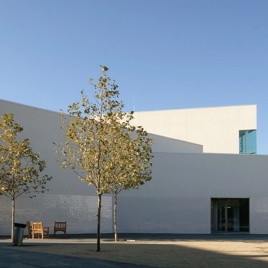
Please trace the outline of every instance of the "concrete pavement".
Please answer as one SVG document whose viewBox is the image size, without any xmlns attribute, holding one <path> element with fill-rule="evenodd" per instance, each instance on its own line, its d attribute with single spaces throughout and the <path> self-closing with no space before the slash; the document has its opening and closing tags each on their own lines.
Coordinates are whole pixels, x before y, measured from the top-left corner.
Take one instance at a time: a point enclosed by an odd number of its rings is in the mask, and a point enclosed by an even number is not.
<svg viewBox="0 0 268 268">
<path fill-rule="evenodd" d="M 87 258 L 84 258 L 45 253 L 37 252 L 26 251 L 20 250 L 20 247 L 24 247 L 34 246 L 38 244 L 47 244 L 49 247 L 49 244 L 74 243 L 95 243 L 95 239 L 93 242 L 89 239 L 68 239 L 30 240 L 24 239 L 23 244 L 19 247 L 13 245 L 12 241 L 9 239 L 0 239 L 0 268 L 8 268 L 13 267 L 24 268 L 41 267 L 39 268 L 51 267 L 55 267 L 59 268 L 64 267 L 83 267 L 106 268 L 124 267 L 133 268 L 153 268 L 152 266 L 131 264 L 127 263 L 117 262 Z"/>
<path fill-rule="evenodd" d="M 0 267 L 17 267 L 21 268 L 38 267 L 95 267 L 112 268 L 116 267 L 143 268 L 149 268 L 154 266 L 132 264 L 124 262 L 110 261 L 102 260 L 91 258 L 86 258 L 75 256 L 69 256 L 50 253 L 38 252 L 34 250 L 30 250 L 42 245 L 46 247 L 53 245 L 63 246 L 67 244 L 73 245 L 78 244 L 96 244 L 96 235 L 84 235 L 79 235 L 57 236 L 56 238 L 46 239 L 28 239 L 24 238 L 22 247 L 18 247 L 14 246 L 11 240 L 4 237 L 0 237 Z M 259 243 L 268 242 L 268 235 L 233 234 L 198 235 L 162 234 L 119 234 L 119 238 L 126 241 L 139 241 L 139 244 L 146 243 L 151 243 L 157 244 L 169 241 L 177 242 L 175 241 L 219 241 L 233 241 L 254 242 Z M 110 243 L 113 237 L 110 233 L 102 236 L 102 243 Z M 27 248 L 27 250 L 20 250 L 23 248 Z"/>
</svg>

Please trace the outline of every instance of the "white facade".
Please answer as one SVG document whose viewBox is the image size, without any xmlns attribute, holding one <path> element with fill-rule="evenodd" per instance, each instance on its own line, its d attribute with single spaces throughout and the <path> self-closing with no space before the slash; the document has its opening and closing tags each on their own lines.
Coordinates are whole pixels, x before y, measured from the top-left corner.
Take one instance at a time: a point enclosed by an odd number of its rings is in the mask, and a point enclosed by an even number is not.
<svg viewBox="0 0 268 268">
<path fill-rule="evenodd" d="M 268 222 L 268 196 L 267 192 L 268 180 L 266 175 L 268 171 L 268 156 L 244 155 L 202 154 L 180 154 L 156 153 L 153 162 L 153 178 L 151 182 L 145 185 L 138 191 L 123 192 L 119 199 L 120 204 L 119 214 L 122 218 L 118 229 L 127 232 L 184 233 L 210 233 L 212 228 L 211 223 L 211 198 L 248 198 L 250 203 L 249 213 L 250 225 L 250 233 L 268 233 L 267 220 Z"/>
<path fill-rule="evenodd" d="M 223 107 L 212 108 L 136 113 L 136 123 L 143 126 L 150 134 L 154 141 L 153 148 L 154 156 L 153 161 L 153 179 L 138 190 L 131 190 L 120 193 L 118 203 L 118 232 L 181 233 L 203 233 L 237 231 L 244 231 L 252 233 L 268 233 L 268 180 L 266 176 L 268 172 L 268 156 L 250 155 L 239 155 L 239 130 L 256 129 L 256 105 L 245 106 Z M 28 137 L 35 152 L 40 152 L 40 158 L 47 161 L 47 173 L 54 178 L 47 185 L 50 191 L 31 200 L 26 196 L 20 197 L 17 201 L 16 221 L 21 222 L 42 220 L 46 226 L 53 227 L 54 221 L 67 220 L 67 233 L 96 233 L 97 200 L 94 187 L 88 185 L 84 182 L 79 181 L 72 171 L 61 169 L 56 162 L 57 157 L 54 152 L 52 142 L 58 142 L 64 139 L 64 133 L 60 130 L 61 120 L 58 113 L 0 100 L 0 116 L 4 113 L 14 113 L 16 121 L 24 127 L 24 136 Z M 0 220 L 0 235 L 10 234 L 11 214 L 11 201 L 5 197 L 1 195 Z M 112 197 L 108 195 L 103 197 L 102 224 L 102 232 L 107 233 L 113 232 L 112 210 Z M 222 220 L 229 221 L 229 228 L 223 226 Z M 233 203 L 232 207 L 226 203 L 230 198 Z M 239 208 L 241 202 L 245 202 L 244 209 Z M 243 230 L 242 221 L 248 226 Z"/>
<path fill-rule="evenodd" d="M 228 153 L 235 154 L 239 153 L 239 143 L 238 134 L 239 130 L 248 130 L 257 128 L 257 118 L 256 105 L 247 105 L 243 106 L 218 107 L 208 108 L 197 108 L 193 109 L 171 110 L 159 111 L 139 112 L 135 113 L 135 119 L 134 124 L 143 126 L 149 133 L 155 134 L 171 138 L 190 142 L 202 145 L 204 153 Z"/>
</svg>

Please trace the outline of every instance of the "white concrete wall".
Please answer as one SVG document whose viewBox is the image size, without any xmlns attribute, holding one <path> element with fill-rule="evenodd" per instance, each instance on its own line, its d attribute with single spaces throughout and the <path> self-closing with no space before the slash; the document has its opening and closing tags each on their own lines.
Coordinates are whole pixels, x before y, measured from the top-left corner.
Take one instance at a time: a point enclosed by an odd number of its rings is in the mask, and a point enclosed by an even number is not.
<svg viewBox="0 0 268 268">
<path fill-rule="evenodd" d="M 148 137 L 152 139 L 153 140 L 152 151 L 155 152 L 163 152 L 182 153 L 202 153 L 203 151 L 203 146 L 201 145 L 183 141 L 166 137 L 148 133 Z"/>
<path fill-rule="evenodd" d="M 153 177 L 152 181 L 145 184 L 138 190 L 132 190 L 123 192 L 119 197 L 119 230 L 125 232 L 135 231 L 139 232 L 210 233 L 210 214 L 211 198 L 250 198 L 250 233 L 268 233 L 268 180 L 267 176 L 268 172 L 268 156 L 249 155 L 191 154 L 181 154 L 155 153 L 153 161 Z"/>
<path fill-rule="evenodd" d="M 59 142 L 65 136 L 61 129 L 60 131 L 61 121 L 59 113 L 22 105 L 10 102 L 0 101 L 0 116 L 4 113 L 13 113 L 16 121 L 19 122 L 24 129 L 23 136 L 29 138 L 31 145 L 35 153 L 40 153 L 40 159 L 47 161 L 47 168 L 44 172 L 54 178 L 47 183 L 48 193 L 38 195 L 36 198 L 30 199 L 26 196 L 18 197 L 17 202 L 16 222 L 37 221 L 42 220 L 46 226 L 53 227 L 54 221 L 68 221 L 68 233 L 95 233 L 97 226 L 96 218 L 97 212 L 97 201 L 94 187 L 88 186 L 86 182 L 81 182 L 72 171 L 61 169 L 56 161 L 57 156 L 54 151 L 52 142 Z M 11 201 L 4 196 L 0 196 L 0 234 L 9 234 L 11 226 Z M 102 232 L 112 232 L 112 197 L 106 196 L 103 201 Z"/>
<path fill-rule="evenodd" d="M 261 234 L 268 234 L 268 195 L 267 191 L 268 181 L 266 174 L 268 174 L 268 156 L 204 154 L 185 154 L 155 153 L 153 161 L 153 179 L 138 190 L 131 190 L 120 193 L 118 201 L 118 232 L 153 233 L 201 233 L 208 234 L 211 230 L 210 220 L 211 204 L 211 198 L 250 198 L 250 233 Z M 63 179 L 77 187 L 61 190 L 57 189 L 59 194 L 55 193 L 54 185 L 63 183 L 63 180 L 55 180 L 51 186 L 51 191 L 47 194 L 43 194 L 34 199 L 20 198 L 17 204 L 17 222 L 23 222 L 30 220 L 43 220 L 45 224 L 52 228 L 54 220 L 68 220 L 69 233 L 96 233 L 96 196 L 89 194 L 89 187 L 82 185 L 78 186 L 78 181 L 70 176 Z M 1 215 L 0 234 L 9 234 L 10 222 L 10 202 L 1 196 Z M 102 232 L 112 232 L 112 201 L 110 196 L 105 196 L 102 223 Z"/>
<path fill-rule="evenodd" d="M 181 140 L 203 145 L 203 151 L 211 153 L 230 153 L 239 154 L 239 130 L 257 129 L 257 116 L 256 105 L 245 105 L 243 106 L 218 107 L 175 110 L 140 112 L 136 112 L 134 124 L 143 126 L 150 133 Z"/>
<path fill-rule="evenodd" d="M 197 153 L 201 147 L 196 145 L 185 146 L 187 153 L 168 153 L 164 151 L 175 146 L 175 150 L 184 148 L 179 140 L 178 144 L 171 139 L 167 139 L 168 148 L 162 143 L 165 139 L 160 137 L 159 142 L 156 146 L 161 153 L 155 152 L 153 160 L 153 179 L 138 190 L 132 190 L 120 193 L 119 200 L 118 221 L 119 232 L 210 233 L 210 204 L 211 198 L 250 198 L 250 233 L 268 233 L 268 181 L 267 177 L 268 171 L 268 156 L 260 156 L 212 154 Z M 41 159 L 47 160 L 47 173 L 54 178 L 47 185 L 50 191 L 30 200 L 27 196 L 22 197 L 17 200 L 16 222 L 25 222 L 29 220 L 37 221 L 42 220 L 46 226 L 53 227 L 54 220 L 68 220 L 68 233 L 96 233 L 96 217 L 97 201 L 94 187 L 90 187 L 85 183 L 78 180 L 73 172 L 61 169 L 56 162 L 57 157 L 54 153 L 52 142 L 57 142 L 63 138 L 64 134 L 60 130 L 61 121 L 57 113 L 7 102 L 0 101 L 0 114 L 11 112 L 15 114 L 15 118 L 24 128 L 24 136 L 28 137 L 35 152 L 40 152 Z M 0 235 L 10 233 L 11 215 L 11 201 L 2 196 L 0 200 Z M 112 232 L 112 199 L 108 195 L 103 198 L 102 232 Z M 239 123 L 245 127 L 247 123 Z M 190 153 L 189 147 L 194 153 Z"/>
</svg>

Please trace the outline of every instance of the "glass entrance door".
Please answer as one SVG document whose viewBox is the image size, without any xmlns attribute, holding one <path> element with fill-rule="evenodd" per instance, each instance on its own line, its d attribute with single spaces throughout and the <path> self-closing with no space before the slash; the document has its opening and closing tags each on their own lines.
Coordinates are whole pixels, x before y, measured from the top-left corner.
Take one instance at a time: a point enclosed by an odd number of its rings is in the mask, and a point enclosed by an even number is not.
<svg viewBox="0 0 268 268">
<path fill-rule="evenodd" d="M 249 232 L 249 198 L 211 198 L 211 232 Z"/>
<path fill-rule="evenodd" d="M 223 206 L 219 206 L 217 210 L 217 225 L 218 223 L 217 229 L 218 231 L 229 232 L 234 231 L 234 208 L 230 206 L 225 205 Z"/>
</svg>

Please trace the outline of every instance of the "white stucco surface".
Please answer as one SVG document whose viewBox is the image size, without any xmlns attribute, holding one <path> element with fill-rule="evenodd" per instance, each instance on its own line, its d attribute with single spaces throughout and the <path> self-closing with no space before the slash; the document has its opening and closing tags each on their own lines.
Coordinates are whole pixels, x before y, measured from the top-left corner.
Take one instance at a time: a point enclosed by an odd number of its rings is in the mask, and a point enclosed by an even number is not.
<svg viewBox="0 0 268 268">
<path fill-rule="evenodd" d="M 268 180 L 266 174 L 268 174 L 268 156 L 222 154 L 179 154 L 155 153 L 153 161 L 154 171 L 152 181 L 144 185 L 138 191 L 132 190 L 121 193 L 122 204 L 119 211 L 120 219 L 120 229 L 129 232 L 129 225 L 143 226 L 142 222 L 145 221 L 145 225 L 150 226 L 151 232 L 165 232 L 186 233 L 210 233 L 210 214 L 211 198 L 249 198 L 250 202 L 250 233 L 268 233 L 268 228 L 267 224 L 268 216 L 268 192 L 267 194 Z M 140 228 L 140 231 L 146 232 L 148 230 Z M 128 210 L 132 203 L 132 210 Z"/>
<path fill-rule="evenodd" d="M 210 153 L 230 153 L 239 154 L 239 130 L 249 130 L 257 128 L 257 110 L 256 105 L 245 105 L 243 106 L 231 106 L 223 107 L 201 108 L 189 109 L 139 112 L 135 113 L 135 124 L 141 125 L 150 133 L 181 140 L 203 145 L 203 151 Z"/>
<path fill-rule="evenodd" d="M 146 126 L 152 118 L 150 113 L 139 113 L 139 118 L 144 124 L 144 128 L 153 131 L 150 135 L 154 140 L 153 177 L 151 181 L 142 186 L 137 190 L 125 191 L 119 194 L 118 215 L 118 232 L 184 233 L 211 233 L 211 198 L 249 198 L 250 206 L 250 233 L 268 233 L 268 178 L 268 156 L 248 155 L 238 155 L 235 149 L 238 144 L 238 130 L 247 128 L 252 129 L 256 128 L 256 106 L 249 106 L 222 108 L 187 110 L 179 112 L 152 112 L 159 121 L 152 124 L 151 128 Z M 47 173 L 54 178 L 47 185 L 50 191 L 30 200 L 26 195 L 17 199 L 16 221 L 21 222 L 42 220 L 46 226 L 53 227 L 54 221 L 67 220 L 67 233 L 96 233 L 96 221 L 97 201 L 94 187 L 88 185 L 84 182 L 79 181 L 72 171 L 61 169 L 56 161 L 57 157 L 54 151 L 52 142 L 58 142 L 64 139 L 64 133 L 60 130 L 61 120 L 58 113 L 8 102 L 0 100 L 0 115 L 4 113 L 15 113 L 15 118 L 24 128 L 24 136 L 28 138 L 35 152 L 40 152 L 40 158 L 47 161 Z M 0 235 L 10 234 L 11 214 L 11 201 L 4 196 L 0 196 Z M 112 201 L 112 196 L 106 195 L 103 197 L 102 218 L 102 232 L 113 232 Z M 202 141 L 211 140 L 204 146 L 204 150 L 212 150 L 215 146 L 217 153 L 202 153 Z M 219 154 L 224 144 L 229 154 Z M 185 141 L 176 139 L 179 135 L 188 137 Z M 200 133 L 202 129 L 208 131 L 211 125 L 211 132 Z"/>
</svg>

